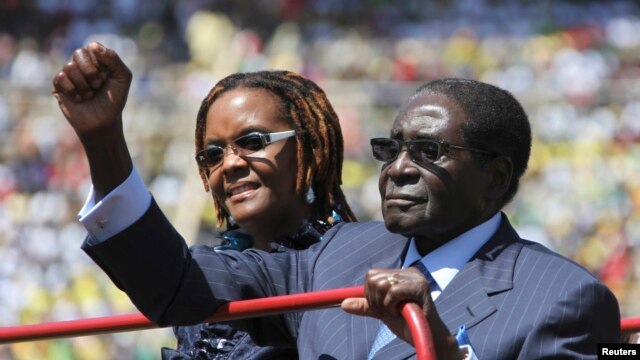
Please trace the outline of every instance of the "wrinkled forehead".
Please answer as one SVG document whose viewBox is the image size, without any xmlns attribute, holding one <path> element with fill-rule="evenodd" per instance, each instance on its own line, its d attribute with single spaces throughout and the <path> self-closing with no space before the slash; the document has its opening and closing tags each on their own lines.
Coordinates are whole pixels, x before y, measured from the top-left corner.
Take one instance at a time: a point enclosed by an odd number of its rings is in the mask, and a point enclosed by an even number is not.
<svg viewBox="0 0 640 360">
<path fill-rule="evenodd" d="M 434 93 L 427 93 L 415 96 L 408 101 L 401 109 L 394 121 L 391 131 L 391 135 L 395 137 L 406 133 L 427 135 L 440 133 L 446 128 L 460 126 L 466 117 L 460 106 L 455 102 L 445 95 Z"/>
</svg>

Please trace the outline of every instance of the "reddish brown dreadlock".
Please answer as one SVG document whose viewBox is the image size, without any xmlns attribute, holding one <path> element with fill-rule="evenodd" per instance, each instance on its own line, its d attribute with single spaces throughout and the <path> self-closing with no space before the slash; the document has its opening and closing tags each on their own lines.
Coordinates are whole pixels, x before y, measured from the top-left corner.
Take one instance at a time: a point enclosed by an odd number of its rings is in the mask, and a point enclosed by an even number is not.
<svg viewBox="0 0 640 360">
<path fill-rule="evenodd" d="M 198 112 L 195 136 L 196 154 L 203 149 L 207 114 L 211 106 L 220 95 L 229 90 L 236 88 L 253 88 L 266 90 L 277 96 L 281 101 L 285 110 L 285 115 L 295 128 L 297 156 L 296 192 L 302 197 L 311 186 L 314 190 L 316 199 L 312 206 L 312 217 L 324 221 L 330 220 L 334 209 L 346 222 L 356 220 L 340 186 L 343 160 L 343 140 L 338 118 L 323 90 L 312 81 L 292 72 L 284 71 L 262 71 L 258 72 L 233 74 L 219 81 L 204 99 Z M 214 200 L 218 224 L 220 228 L 228 219 L 229 215 L 218 200 Z M 206 191 L 209 191 L 207 169 L 199 168 Z"/>
</svg>

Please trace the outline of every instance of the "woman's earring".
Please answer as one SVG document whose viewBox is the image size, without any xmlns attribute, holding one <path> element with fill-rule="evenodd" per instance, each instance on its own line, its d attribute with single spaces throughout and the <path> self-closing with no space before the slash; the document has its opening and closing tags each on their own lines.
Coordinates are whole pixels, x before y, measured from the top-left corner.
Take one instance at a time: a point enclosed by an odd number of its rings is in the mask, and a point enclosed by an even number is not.
<svg viewBox="0 0 640 360">
<path fill-rule="evenodd" d="M 228 217 L 228 224 L 231 226 L 236 226 L 237 223 L 236 222 L 234 218 L 230 215 Z"/>
<path fill-rule="evenodd" d="M 305 196 L 305 200 L 308 204 L 312 204 L 315 200 L 315 195 L 314 191 L 312 187 L 309 187 L 309 188 Z"/>
</svg>

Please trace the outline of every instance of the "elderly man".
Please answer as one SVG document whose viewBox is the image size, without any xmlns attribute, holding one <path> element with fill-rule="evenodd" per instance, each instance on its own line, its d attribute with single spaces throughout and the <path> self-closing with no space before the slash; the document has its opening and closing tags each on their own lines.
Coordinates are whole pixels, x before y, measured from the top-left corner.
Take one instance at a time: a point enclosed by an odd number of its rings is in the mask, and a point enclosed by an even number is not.
<svg viewBox="0 0 640 360">
<path fill-rule="evenodd" d="M 257 343 L 297 346 L 301 359 L 406 359 L 415 355 L 407 329 L 397 309 L 400 302 L 410 299 L 421 304 L 433 333 L 439 359 L 457 359 L 467 355 L 483 359 L 596 358 L 597 343 L 618 342 L 620 317 L 617 301 L 609 290 L 585 269 L 536 243 L 521 239 L 501 210 L 517 192 L 519 179 L 526 169 L 532 143 L 528 118 L 520 105 L 506 90 L 472 80 L 446 79 L 425 84 L 404 104 L 393 124 L 390 138 L 371 139 L 374 158 L 383 162 L 380 178 L 384 224 L 375 222 L 345 223 L 334 226 L 321 242 L 304 251 L 269 253 L 260 250 L 216 251 L 209 247 L 189 248 L 161 212 L 133 170 L 122 130 L 121 116 L 123 102 L 110 105 L 115 121 L 81 123 L 65 112 L 80 137 L 94 139 L 84 145 L 90 155 L 92 181 L 104 196 L 97 208 L 84 207 L 81 220 L 90 231 L 83 247 L 147 317 L 159 324 L 190 324 L 204 319 L 226 301 L 305 292 L 365 284 L 366 298 L 344 300 L 342 310 L 335 308 L 241 321 Z M 117 78 L 129 72 L 112 51 L 97 51 L 95 60 L 101 63 L 104 77 L 88 94 L 78 93 L 75 102 L 90 101 L 94 91 L 125 91 L 129 84 Z M 54 82 L 54 87 L 64 93 L 67 85 Z M 133 208 L 128 203 L 134 194 L 139 200 Z M 71 83 L 82 77 L 75 73 L 70 79 Z M 58 101 L 69 101 L 60 93 Z"/>
</svg>

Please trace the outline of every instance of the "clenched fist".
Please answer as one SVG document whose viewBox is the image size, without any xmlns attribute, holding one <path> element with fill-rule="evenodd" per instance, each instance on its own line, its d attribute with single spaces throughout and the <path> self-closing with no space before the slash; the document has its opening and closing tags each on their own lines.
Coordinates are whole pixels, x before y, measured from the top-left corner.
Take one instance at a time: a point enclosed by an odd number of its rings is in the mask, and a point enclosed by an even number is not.
<svg viewBox="0 0 640 360">
<path fill-rule="evenodd" d="M 98 201 L 126 179 L 133 167 L 132 162 L 123 133 L 122 114 L 127 98 L 132 78 L 131 71 L 122 61 L 116 52 L 94 41 L 86 47 L 75 50 L 71 60 L 53 78 L 53 95 L 57 100 L 63 114 L 78 136 L 87 154 L 95 193 L 95 200 Z"/>
<path fill-rule="evenodd" d="M 71 61 L 64 66 L 53 78 L 53 94 L 59 103 L 60 109 L 82 140 L 84 136 L 94 136 L 98 132 L 121 128 L 121 114 L 125 106 L 132 77 L 131 71 L 121 60 L 116 52 L 94 41 L 87 46 L 74 51 Z"/>
</svg>

